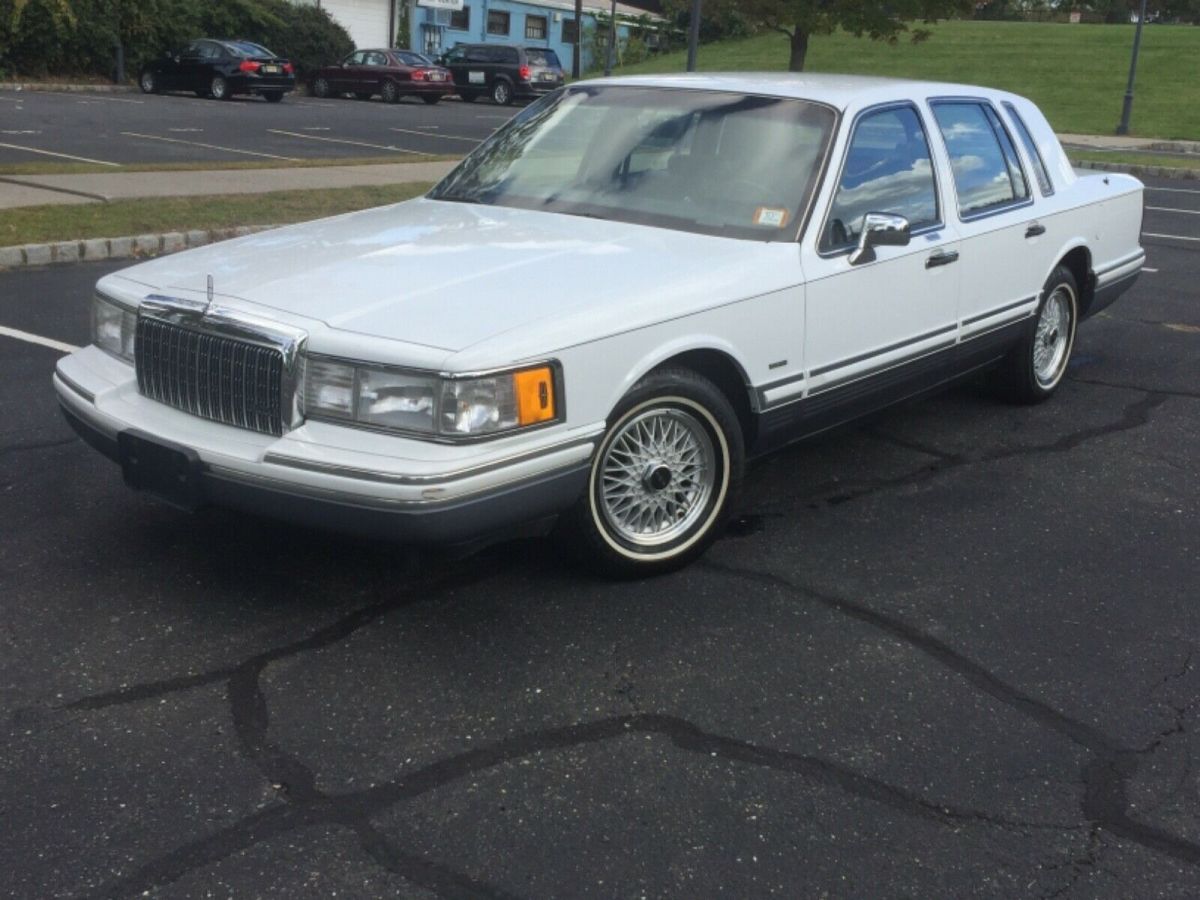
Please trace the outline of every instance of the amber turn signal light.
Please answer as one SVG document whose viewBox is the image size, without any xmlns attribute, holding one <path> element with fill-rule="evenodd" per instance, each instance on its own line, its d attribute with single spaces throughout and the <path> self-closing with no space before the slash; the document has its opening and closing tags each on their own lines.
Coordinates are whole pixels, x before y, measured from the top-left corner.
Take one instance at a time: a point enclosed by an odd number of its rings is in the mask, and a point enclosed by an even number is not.
<svg viewBox="0 0 1200 900">
<path fill-rule="evenodd" d="M 550 366 L 518 372 L 514 374 L 515 391 L 518 403 L 519 422 L 521 427 L 555 419 L 556 414 L 553 377 L 553 373 Z"/>
</svg>

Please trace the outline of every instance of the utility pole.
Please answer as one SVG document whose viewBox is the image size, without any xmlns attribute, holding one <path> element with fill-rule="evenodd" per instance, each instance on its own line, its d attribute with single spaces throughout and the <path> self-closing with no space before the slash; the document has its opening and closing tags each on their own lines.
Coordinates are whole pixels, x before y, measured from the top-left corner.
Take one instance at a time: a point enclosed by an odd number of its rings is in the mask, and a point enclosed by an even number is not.
<svg viewBox="0 0 1200 900">
<path fill-rule="evenodd" d="M 583 0 L 575 0 L 575 39 L 573 47 L 572 78 L 578 80 L 581 76 L 581 52 L 582 30 Z"/>
<path fill-rule="evenodd" d="M 606 77 L 611 75 L 614 63 L 616 36 L 616 0 L 612 0 L 611 5 L 609 34 L 605 69 L 604 73 Z"/>
<path fill-rule="evenodd" d="M 1146 0 L 1141 0 L 1139 16 L 1136 28 L 1127 87 L 1124 97 L 1121 119 L 1116 130 L 1117 135 L 1128 135 L 1134 94 L 1134 84 L 1139 50 L 1147 4 Z"/>
<path fill-rule="evenodd" d="M 694 72 L 696 68 L 696 59 L 699 40 L 702 0 L 693 0 L 691 9 L 689 35 L 689 43 L 687 65 L 687 72 Z"/>
</svg>

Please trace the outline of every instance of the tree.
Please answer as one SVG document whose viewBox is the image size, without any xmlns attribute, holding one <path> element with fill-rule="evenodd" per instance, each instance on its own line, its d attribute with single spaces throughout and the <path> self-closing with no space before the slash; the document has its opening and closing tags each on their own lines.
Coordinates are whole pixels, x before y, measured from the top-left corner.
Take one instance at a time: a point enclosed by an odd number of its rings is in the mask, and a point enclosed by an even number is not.
<svg viewBox="0 0 1200 900">
<path fill-rule="evenodd" d="M 743 18 L 760 26 L 786 35 L 790 42 L 789 71 L 803 71 L 811 35 L 829 34 L 839 28 L 857 36 L 895 43 L 901 34 L 909 32 L 914 43 L 926 39 L 930 33 L 927 29 L 910 30 L 907 23 L 918 20 L 927 24 L 953 15 L 969 13 L 975 6 L 974 0 L 705 0 L 705 17 L 724 11 L 735 12 Z M 672 6 L 681 0 L 671 0 Z"/>
</svg>

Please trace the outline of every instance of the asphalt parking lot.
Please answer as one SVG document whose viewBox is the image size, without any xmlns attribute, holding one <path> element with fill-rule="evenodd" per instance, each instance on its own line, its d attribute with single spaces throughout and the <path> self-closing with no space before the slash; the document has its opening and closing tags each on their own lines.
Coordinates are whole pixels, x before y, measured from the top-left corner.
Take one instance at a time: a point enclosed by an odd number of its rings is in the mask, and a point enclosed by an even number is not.
<svg viewBox="0 0 1200 900">
<path fill-rule="evenodd" d="M 75 438 L 57 412 L 49 376 L 63 346 L 86 342 L 89 285 L 113 265 L 89 264 L 0 275 L 0 693 L 4 751 L 0 756 L 0 894 L 14 896 L 793 897 L 1194 897 L 1200 895 L 1200 482 L 1200 191 L 1163 180 L 1147 193 L 1147 273 L 1117 305 L 1081 328 L 1070 375 L 1053 401 L 1031 409 L 1000 405 L 970 387 L 940 394 L 766 459 L 750 473 L 741 517 L 698 566 L 652 582 L 612 584 L 576 572 L 542 539 L 509 543 L 459 561 L 208 511 L 190 517 L 123 488 L 118 470 Z"/>
<path fill-rule="evenodd" d="M 94 94 L 0 91 L 0 164 L 42 162 L 87 162 L 111 165 L 115 170 L 126 164 L 259 161 L 393 156 L 399 161 L 414 154 L 464 155 L 512 116 L 517 107 L 498 107 L 484 100 L 470 105 L 454 99 L 431 106 L 411 97 L 391 106 L 379 100 L 320 99 L 289 95 L 278 105 L 253 97 L 238 97 L 228 101 L 202 100 L 191 95 Z"/>
</svg>

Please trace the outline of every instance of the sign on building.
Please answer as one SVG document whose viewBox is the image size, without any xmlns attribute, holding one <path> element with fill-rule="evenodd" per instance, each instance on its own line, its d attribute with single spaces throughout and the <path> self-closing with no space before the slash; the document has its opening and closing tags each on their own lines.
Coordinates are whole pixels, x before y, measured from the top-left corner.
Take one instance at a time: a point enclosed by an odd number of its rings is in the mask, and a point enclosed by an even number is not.
<svg viewBox="0 0 1200 900">
<path fill-rule="evenodd" d="M 458 11 L 463 9 L 464 5 L 464 0 L 417 0 L 416 5 L 420 7 L 427 7 L 437 9 L 441 9 Z"/>
</svg>

